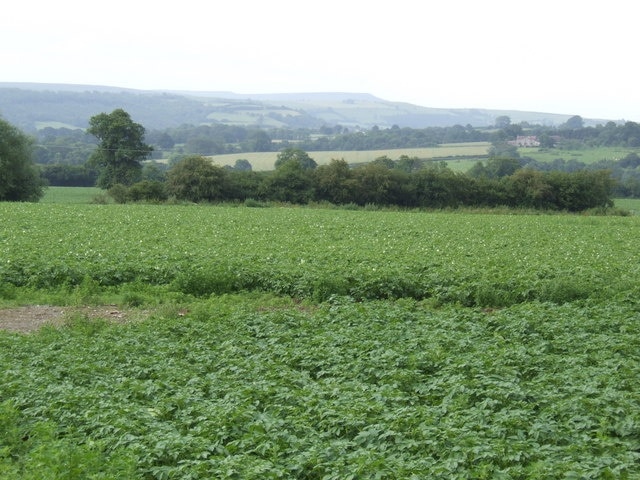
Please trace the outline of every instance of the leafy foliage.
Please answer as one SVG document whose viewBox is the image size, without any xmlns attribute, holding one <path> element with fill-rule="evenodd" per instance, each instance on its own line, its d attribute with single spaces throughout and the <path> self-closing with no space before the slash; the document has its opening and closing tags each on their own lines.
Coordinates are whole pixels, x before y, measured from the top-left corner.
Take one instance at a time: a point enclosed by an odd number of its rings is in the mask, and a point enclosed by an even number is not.
<svg viewBox="0 0 640 480">
<path fill-rule="evenodd" d="M 132 121 L 130 115 L 122 109 L 116 109 L 111 114 L 101 113 L 90 118 L 87 132 L 98 138 L 101 142 L 90 158 L 88 164 L 101 170 L 96 184 L 102 188 L 109 188 L 116 184 L 131 185 L 140 179 L 142 167 L 140 160 L 147 158 L 153 148 L 143 142 L 145 130 L 143 126 Z"/>
<path fill-rule="evenodd" d="M 0 299 L 7 301 L 45 289 L 60 293 L 60 302 L 84 303 L 100 301 L 104 292 L 119 294 L 122 302 L 152 312 L 147 320 L 118 325 L 73 314 L 61 328 L 47 327 L 29 335 L 0 333 L 0 478 L 221 478 L 295 478 L 318 479 L 371 478 L 636 478 L 640 473 L 639 330 L 637 217 L 534 216 L 408 213 L 269 208 L 128 205 L 0 204 L 0 217 L 6 227 L 0 233 Z"/>
<path fill-rule="evenodd" d="M 573 477 L 588 478 L 634 478 L 638 473 L 640 420 L 637 396 L 639 373 L 637 303 L 559 307 L 535 302 L 492 312 L 453 307 L 436 310 L 421 302 L 409 301 L 356 303 L 344 296 L 318 306 L 296 304 L 283 298 L 242 296 L 215 297 L 193 303 L 187 317 L 157 316 L 144 323 L 116 326 L 79 319 L 60 330 L 49 329 L 28 337 L 0 334 L 0 362 L 11 367 L 1 371 L 4 428 L 13 433 L 3 437 L 0 464 L 10 473 L 35 464 L 22 437 L 38 438 L 41 424 L 50 429 L 41 443 L 46 452 L 58 451 L 44 462 L 46 466 L 66 455 L 68 465 L 103 472 L 128 466 L 127 458 L 135 459 L 138 476 L 146 478 L 497 478 Z M 87 454 L 105 461 L 102 467 L 86 460 Z"/>
<path fill-rule="evenodd" d="M 102 286 L 116 286 L 136 281 L 165 286 L 187 294 L 201 295 L 247 291 L 263 291 L 325 301 L 333 295 L 350 295 L 358 300 L 400 298 L 429 299 L 436 304 L 458 303 L 469 306 L 507 306 L 534 300 L 560 303 L 582 298 L 609 298 L 636 288 L 639 273 L 634 261 L 640 254 L 632 232 L 638 227 L 638 217 L 614 217 L 374 212 L 325 209 L 206 207 L 201 206 L 0 204 L 0 216 L 5 226 L 0 237 L 0 276 L 6 284 L 43 288 L 73 288 L 89 277 Z"/>
<path fill-rule="evenodd" d="M 43 196 L 44 182 L 32 161 L 32 140 L 14 126 L 0 118 L 0 201 L 37 201 Z"/>
<path fill-rule="evenodd" d="M 227 172 L 219 166 L 212 165 L 210 161 L 200 156 L 188 156 L 180 161 L 168 172 L 167 187 L 168 193 L 181 200 L 186 200 L 194 202 L 221 200 L 225 195 L 224 189 Z"/>
</svg>

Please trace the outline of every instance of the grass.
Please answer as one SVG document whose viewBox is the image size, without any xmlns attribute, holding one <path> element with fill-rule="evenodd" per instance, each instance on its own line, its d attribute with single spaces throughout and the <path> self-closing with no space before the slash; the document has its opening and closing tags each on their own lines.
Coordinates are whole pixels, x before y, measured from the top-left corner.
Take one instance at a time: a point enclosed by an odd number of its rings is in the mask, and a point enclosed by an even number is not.
<svg viewBox="0 0 640 480">
<path fill-rule="evenodd" d="M 619 199 L 615 199 L 614 203 L 616 207 L 624 209 L 630 211 L 634 215 L 640 215 L 640 199 L 632 198 L 623 198 Z"/>
<path fill-rule="evenodd" d="M 587 164 L 591 164 L 603 160 L 618 160 L 633 152 L 638 153 L 640 149 L 634 148 L 608 147 L 599 147 L 595 148 L 587 148 L 579 150 L 546 149 L 526 148 L 519 148 L 520 155 L 530 157 L 541 162 L 551 162 L 562 157 L 565 161 L 573 160 Z"/>
<path fill-rule="evenodd" d="M 45 190 L 45 194 L 39 202 L 47 204 L 51 203 L 60 204 L 82 204 L 91 203 L 94 199 L 96 197 L 104 194 L 104 191 L 96 187 L 49 187 Z"/>
</svg>

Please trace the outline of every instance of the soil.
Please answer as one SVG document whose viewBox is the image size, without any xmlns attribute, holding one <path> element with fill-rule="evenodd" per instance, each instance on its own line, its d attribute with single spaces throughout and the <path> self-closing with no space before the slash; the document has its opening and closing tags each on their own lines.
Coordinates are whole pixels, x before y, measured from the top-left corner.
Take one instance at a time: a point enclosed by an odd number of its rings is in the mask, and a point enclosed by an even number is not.
<svg viewBox="0 0 640 480">
<path fill-rule="evenodd" d="M 63 325 L 65 321 L 71 315 L 76 314 L 80 314 L 88 318 L 105 319 L 120 322 L 126 322 L 130 313 L 111 305 L 101 306 L 63 307 L 39 305 L 12 308 L 0 309 L 0 329 L 24 333 L 28 333 L 38 329 L 44 325 Z"/>
</svg>

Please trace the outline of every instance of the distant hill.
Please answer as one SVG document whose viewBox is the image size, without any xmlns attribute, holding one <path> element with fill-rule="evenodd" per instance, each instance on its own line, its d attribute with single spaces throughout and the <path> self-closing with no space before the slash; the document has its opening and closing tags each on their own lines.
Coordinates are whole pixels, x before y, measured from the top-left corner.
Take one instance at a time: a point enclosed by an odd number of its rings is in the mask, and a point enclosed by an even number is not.
<svg viewBox="0 0 640 480">
<path fill-rule="evenodd" d="M 129 112 L 134 120 L 149 129 L 161 129 L 188 124 L 196 125 L 220 123 L 234 125 L 279 128 L 319 127 L 323 125 L 369 128 L 376 125 L 383 129 L 393 126 L 419 128 L 438 126 L 469 125 L 480 127 L 493 125 L 497 116 L 508 115 L 514 124 L 524 121 L 534 124 L 559 125 L 574 115 L 482 109 L 453 109 L 431 108 L 384 100 L 365 93 L 296 93 L 274 94 L 240 94 L 228 92 L 166 91 L 147 91 L 105 86 L 0 82 L 0 116 L 28 132 L 48 127 L 87 128 L 89 117 L 121 107 Z M 585 119 L 585 123 L 603 123 L 607 121 Z"/>
</svg>

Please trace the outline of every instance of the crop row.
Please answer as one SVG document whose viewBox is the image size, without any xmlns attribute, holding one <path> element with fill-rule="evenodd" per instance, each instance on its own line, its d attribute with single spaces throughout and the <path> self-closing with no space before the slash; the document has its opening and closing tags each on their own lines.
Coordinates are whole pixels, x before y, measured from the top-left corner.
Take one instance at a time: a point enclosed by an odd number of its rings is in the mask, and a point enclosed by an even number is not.
<svg viewBox="0 0 640 480">
<path fill-rule="evenodd" d="M 196 295 L 257 290 L 325 301 L 335 295 L 359 299 L 430 298 L 439 303 L 458 303 L 470 306 L 505 306 L 533 300 L 561 302 L 587 298 L 608 298 L 634 290 L 640 281 L 640 245 L 634 240 L 640 221 L 634 217 L 527 216 L 430 213 L 399 213 L 297 209 L 258 209 L 226 207 L 0 204 L 0 274 L 5 295 L 14 286 L 43 288 L 74 287 L 89 280 L 103 287 L 135 282 L 166 286 L 176 291 Z"/>
</svg>

